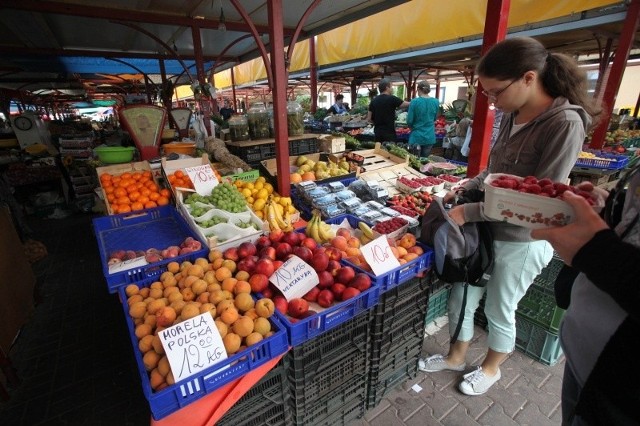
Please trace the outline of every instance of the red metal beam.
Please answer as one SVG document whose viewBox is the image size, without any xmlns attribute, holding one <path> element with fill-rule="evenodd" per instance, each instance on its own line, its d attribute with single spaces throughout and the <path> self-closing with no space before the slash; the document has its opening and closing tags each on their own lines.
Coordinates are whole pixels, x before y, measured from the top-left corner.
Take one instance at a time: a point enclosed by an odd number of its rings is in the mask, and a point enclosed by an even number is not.
<svg viewBox="0 0 640 426">
<path fill-rule="evenodd" d="M 8 9 L 24 10 L 39 13 L 48 13 L 99 19 L 133 21 L 134 22 L 187 27 L 197 26 L 204 29 L 218 30 L 219 20 L 194 18 L 182 15 L 138 11 L 134 9 L 126 9 L 111 7 L 100 7 L 64 2 L 29 0 L 3 0 L 2 7 Z M 246 23 L 225 21 L 227 30 L 249 32 L 249 27 Z M 258 33 L 265 34 L 269 32 L 269 26 L 253 26 Z M 285 35 L 292 35 L 294 30 L 282 28 Z"/>
<path fill-rule="evenodd" d="M 196 61 L 197 81 L 202 85 L 207 84 L 202 57 L 202 43 L 201 39 L 200 28 L 196 26 L 191 27 L 194 50 Z M 207 132 L 211 131 L 210 136 L 215 136 L 211 128 L 211 119 L 210 119 L 212 108 L 212 102 L 215 102 L 215 99 L 204 96 L 198 102 L 200 109 L 203 114 L 203 120 L 205 128 Z"/>
<path fill-rule="evenodd" d="M 311 105 L 311 112 L 314 113 L 317 111 L 318 98 L 317 83 L 317 68 L 315 47 L 315 37 L 309 37 L 309 46 L 310 68 L 310 83 Z"/>
<path fill-rule="evenodd" d="M 623 26 L 618 45 L 605 87 L 602 100 L 604 107 L 603 112 L 598 125 L 594 131 L 590 144 L 590 148 L 601 149 L 604 145 L 606 133 L 608 131 L 609 123 L 622 78 L 638 26 L 640 15 L 640 0 L 631 0 Z"/>
<path fill-rule="evenodd" d="M 284 42 L 282 30 L 282 0 L 269 0 L 267 5 L 270 28 L 269 36 L 271 51 L 271 83 L 273 103 L 274 127 L 276 151 L 278 192 L 286 198 L 290 195 L 289 145 L 288 140 L 287 112 L 286 107 L 287 73 L 284 56 Z"/>
<path fill-rule="evenodd" d="M 485 169 L 488 163 L 491 136 L 494 117 L 493 111 L 489 110 L 488 98 L 482 94 L 482 86 L 478 80 L 477 94 L 474 110 L 474 118 L 467 174 L 470 177 L 475 176 Z M 494 45 L 505 38 L 507 31 L 507 25 L 510 6 L 510 0 L 488 0 L 486 16 L 485 20 L 482 50 L 483 55 Z"/>
</svg>

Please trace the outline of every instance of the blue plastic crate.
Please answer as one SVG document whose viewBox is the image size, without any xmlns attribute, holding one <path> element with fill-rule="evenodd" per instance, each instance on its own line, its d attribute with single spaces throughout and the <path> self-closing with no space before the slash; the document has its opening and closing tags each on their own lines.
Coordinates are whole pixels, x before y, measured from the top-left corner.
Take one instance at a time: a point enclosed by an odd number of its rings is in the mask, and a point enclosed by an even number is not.
<svg viewBox="0 0 640 426">
<path fill-rule="evenodd" d="M 624 168 L 629 163 L 629 157 L 625 155 L 611 153 L 595 150 L 588 151 L 593 153 L 599 158 L 580 158 L 575 162 L 575 167 L 580 167 L 596 169 L 617 170 Z"/>
<path fill-rule="evenodd" d="M 289 345 L 285 329 L 275 316 L 270 317 L 272 329 L 275 333 L 269 337 L 186 379 L 180 381 L 157 392 L 151 388 L 149 376 L 144 366 L 142 355 L 138 347 L 138 340 L 135 334 L 135 326 L 133 320 L 128 312 L 127 298 L 124 286 L 117 289 L 121 301 L 136 361 L 142 384 L 143 394 L 148 401 L 153 418 L 159 420 L 231 382 L 241 377 L 272 359 L 288 351 Z M 150 279 L 141 284 L 137 283 L 141 287 L 149 287 L 154 280 Z"/>
<path fill-rule="evenodd" d="M 103 273 L 107 282 L 110 293 L 115 293 L 117 288 L 131 283 L 145 281 L 146 279 L 159 276 L 167 270 L 167 265 L 173 261 L 180 263 L 184 261 L 193 261 L 201 257 L 207 258 L 209 251 L 207 244 L 195 233 L 191 230 L 188 224 L 173 206 L 164 206 L 136 213 L 105 216 L 93 219 L 93 226 L 103 266 Z M 173 245 L 179 246 L 188 237 L 192 237 L 201 242 L 202 248 L 191 253 L 114 273 L 109 273 L 108 256 L 113 250 L 140 250 L 145 251 L 150 248 L 163 249 Z"/>
<path fill-rule="evenodd" d="M 276 310 L 276 315 L 287 331 L 290 344 L 294 346 L 301 344 L 330 330 L 357 316 L 359 314 L 375 306 L 378 302 L 380 294 L 380 288 L 376 285 L 372 283 L 371 287 L 357 296 L 343 302 L 339 302 L 317 314 L 310 317 L 299 320 L 291 321 L 292 319 Z"/>
</svg>

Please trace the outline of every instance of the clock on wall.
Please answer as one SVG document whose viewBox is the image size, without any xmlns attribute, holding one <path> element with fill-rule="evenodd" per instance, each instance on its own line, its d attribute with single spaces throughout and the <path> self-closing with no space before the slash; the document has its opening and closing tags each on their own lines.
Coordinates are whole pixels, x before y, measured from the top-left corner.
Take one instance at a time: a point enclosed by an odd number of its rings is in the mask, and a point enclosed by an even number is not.
<svg viewBox="0 0 640 426">
<path fill-rule="evenodd" d="M 19 116 L 14 119 L 14 126 L 18 129 L 23 131 L 27 131 L 32 128 L 33 124 L 32 120 L 27 117 L 23 116 Z"/>
</svg>

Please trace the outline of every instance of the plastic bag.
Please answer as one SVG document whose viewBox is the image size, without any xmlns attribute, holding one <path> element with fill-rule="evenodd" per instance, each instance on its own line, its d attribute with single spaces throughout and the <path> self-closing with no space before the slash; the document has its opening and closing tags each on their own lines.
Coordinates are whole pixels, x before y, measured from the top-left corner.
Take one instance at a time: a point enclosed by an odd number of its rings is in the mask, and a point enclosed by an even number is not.
<svg viewBox="0 0 640 426">
<path fill-rule="evenodd" d="M 468 157 L 470 150 L 470 145 L 472 130 L 471 126 L 469 126 L 467 130 L 467 131 L 463 145 L 461 149 L 461 153 L 463 156 Z"/>
</svg>

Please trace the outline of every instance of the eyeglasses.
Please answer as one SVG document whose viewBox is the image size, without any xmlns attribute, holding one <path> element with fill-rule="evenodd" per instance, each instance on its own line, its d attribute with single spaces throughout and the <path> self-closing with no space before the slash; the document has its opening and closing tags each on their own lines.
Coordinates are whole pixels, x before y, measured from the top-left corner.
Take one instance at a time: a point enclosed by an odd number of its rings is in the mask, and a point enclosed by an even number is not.
<svg viewBox="0 0 640 426">
<path fill-rule="evenodd" d="M 497 100 L 497 98 L 511 86 L 511 85 L 520 80 L 520 78 L 513 80 L 505 87 L 495 92 L 491 93 L 484 90 L 482 92 L 487 98 Z"/>
</svg>

